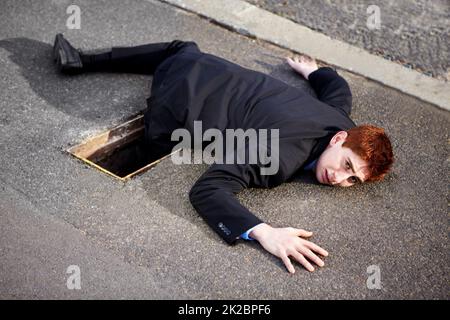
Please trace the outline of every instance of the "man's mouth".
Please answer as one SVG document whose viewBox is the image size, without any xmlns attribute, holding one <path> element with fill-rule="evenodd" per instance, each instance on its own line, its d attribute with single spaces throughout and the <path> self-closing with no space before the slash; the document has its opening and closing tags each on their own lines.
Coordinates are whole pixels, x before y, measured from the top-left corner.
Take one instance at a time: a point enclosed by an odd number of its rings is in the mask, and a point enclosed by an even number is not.
<svg viewBox="0 0 450 320">
<path fill-rule="evenodd" d="M 328 184 L 330 184 L 330 182 L 328 178 L 327 170 L 325 168 L 324 172 L 324 176 L 323 180 Z"/>
</svg>

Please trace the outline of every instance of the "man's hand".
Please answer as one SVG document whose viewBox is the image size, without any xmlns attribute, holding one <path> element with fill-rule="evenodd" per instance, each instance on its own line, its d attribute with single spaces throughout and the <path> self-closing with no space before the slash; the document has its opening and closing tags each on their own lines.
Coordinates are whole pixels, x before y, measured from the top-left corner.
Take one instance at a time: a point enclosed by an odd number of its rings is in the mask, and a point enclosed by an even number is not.
<svg viewBox="0 0 450 320">
<path fill-rule="evenodd" d="M 299 237 L 311 237 L 313 233 L 301 229 L 289 228 L 274 228 L 264 223 L 262 223 L 253 229 L 250 236 L 258 241 L 270 253 L 282 259 L 282 260 L 289 272 L 295 273 L 295 270 L 289 258 L 290 255 L 301 264 L 309 271 L 314 271 L 314 267 L 306 258 L 313 262 L 318 266 L 323 267 L 325 263 L 314 253 L 317 253 L 323 256 L 328 256 L 328 252 L 311 242 Z"/>
<path fill-rule="evenodd" d="M 288 57 L 286 59 L 287 63 L 296 71 L 301 74 L 304 78 L 308 80 L 311 73 L 318 69 L 317 63 L 316 63 L 315 59 L 312 58 L 306 55 L 301 55 L 299 58 L 297 57 L 292 58 Z"/>
</svg>

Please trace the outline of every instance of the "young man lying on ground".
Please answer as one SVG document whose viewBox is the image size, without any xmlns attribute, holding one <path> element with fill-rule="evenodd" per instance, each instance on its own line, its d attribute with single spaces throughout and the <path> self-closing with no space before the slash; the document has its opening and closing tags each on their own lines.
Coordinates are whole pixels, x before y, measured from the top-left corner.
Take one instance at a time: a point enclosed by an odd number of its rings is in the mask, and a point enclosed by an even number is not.
<svg viewBox="0 0 450 320">
<path fill-rule="evenodd" d="M 313 170 L 319 183 L 334 186 L 348 187 L 358 183 L 382 180 L 391 167 L 393 160 L 391 144 L 383 129 L 369 125 L 356 126 L 350 118 L 352 95 L 347 82 L 330 67 L 318 68 L 315 60 L 303 56 L 298 59 L 286 59 L 290 66 L 308 80 L 317 97 L 263 73 L 247 69 L 219 57 L 201 52 L 195 42 L 176 41 L 161 43 L 155 43 L 134 47 L 122 47 L 96 54 L 85 54 L 74 48 L 60 33 L 55 39 L 53 54 L 60 72 L 71 74 L 86 72 L 123 72 L 153 75 L 151 94 L 145 114 L 145 137 L 154 158 L 158 158 L 171 152 L 176 142 L 171 140 L 172 133 L 179 128 L 185 128 L 194 135 L 194 121 L 201 121 L 203 130 L 214 128 L 223 132 L 227 129 L 278 129 L 278 146 L 278 164 L 277 171 L 269 175 L 261 174 L 262 163 L 215 163 L 196 181 L 189 194 L 192 205 L 204 219 L 227 243 L 232 244 L 238 239 L 257 240 L 267 251 L 280 258 L 292 274 L 295 270 L 290 258 L 294 259 L 310 271 L 314 271 L 313 263 L 321 267 L 325 264 L 319 256 L 328 256 L 327 251 L 305 239 L 311 237 L 312 233 L 301 229 L 291 228 L 275 228 L 264 222 L 239 203 L 235 195 L 244 188 L 253 187 L 273 188 L 286 181 L 300 170 Z"/>
</svg>

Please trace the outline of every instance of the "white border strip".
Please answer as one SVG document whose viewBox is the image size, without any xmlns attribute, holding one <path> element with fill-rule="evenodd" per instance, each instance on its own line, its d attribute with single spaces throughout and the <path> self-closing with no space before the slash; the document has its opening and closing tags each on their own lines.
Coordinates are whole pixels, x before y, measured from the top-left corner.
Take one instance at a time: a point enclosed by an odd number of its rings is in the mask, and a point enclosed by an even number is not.
<svg viewBox="0 0 450 320">
<path fill-rule="evenodd" d="M 205 17 L 245 35 L 249 35 L 275 44 L 293 51 L 309 55 L 321 61 L 358 74 L 381 83 L 444 109 L 450 111 L 450 82 L 441 81 L 407 68 L 366 51 L 329 37 L 243 1 L 239 0 L 160 0 Z"/>
</svg>

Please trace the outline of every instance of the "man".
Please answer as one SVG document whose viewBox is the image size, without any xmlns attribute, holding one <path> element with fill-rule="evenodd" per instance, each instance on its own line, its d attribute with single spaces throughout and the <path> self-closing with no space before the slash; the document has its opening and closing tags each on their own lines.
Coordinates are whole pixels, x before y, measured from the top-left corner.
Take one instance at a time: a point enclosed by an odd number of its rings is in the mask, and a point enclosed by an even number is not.
<svg viewBox="0 0 450 320">
<path fill-rule="evenodd" d="M 368 125 L 357 127 L 349 117 L 351 109 L 352 95 L 347 82 L 330 67 L 318 68 L 315 60 L 305 57 L 286 60 L 290 66 L 308 81 L 317 94 L 317 98 L 268 75 L 245 68 L 216 56 L 201 52 L 195 43 L 176 40 L 171 42 L 149 44 L 131 48 L 116 48 L 100 54 L 84 54 L 75 48 L 60 34 L 55 37 L 54 58 L 61 72 L 72 74 L 94 71 L 127 72 L 153 75 L 151 94 L 145 114 L 145 137 L 155 158 L 170 153 L 175 144 L 171 139 L 172 131 L 183 127 L 193 133 L 194 121 L 202 121 L 203 130 L 214 128 L 221 130 L 230 129 L 279 129 L 278 169 L 275 174 L 261 175 L 261 163 L 227 164 L 214 163 L 195 183 L 189 194 L 192 205 L 204 219 L 227 243 L 232 244 L 238 239 L 256 240 L 268 251 L 281 259 L 290 273 L 295 272 L 290 256 L 310 271 L 314 271 L 313 263 L 321 267 L 325 264 L 319 256 L 328 256 L 326 251 L 306 239 L 313 233 L 300 229 L 290 228 L 275 228 L 264 222 L 239 203 L 234 195 L 246 187 L 259 187 L 272 188 L 286 181 L 300 170 L 313 170 L 318 181 L 323 184 L 346 187 L 362 182 L 382 180 L 394 161 L 390 142 L 383 129 Z"/>
</svg>

